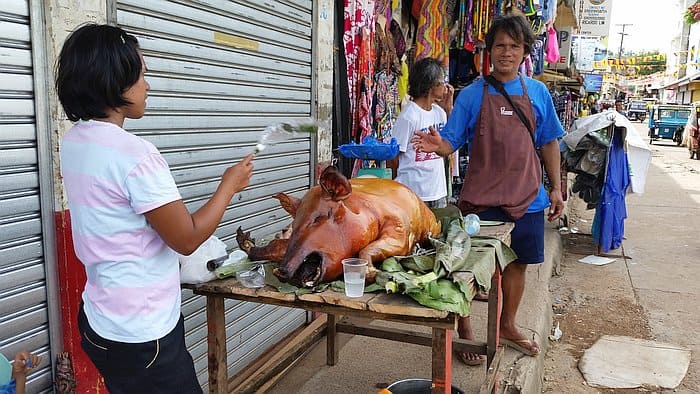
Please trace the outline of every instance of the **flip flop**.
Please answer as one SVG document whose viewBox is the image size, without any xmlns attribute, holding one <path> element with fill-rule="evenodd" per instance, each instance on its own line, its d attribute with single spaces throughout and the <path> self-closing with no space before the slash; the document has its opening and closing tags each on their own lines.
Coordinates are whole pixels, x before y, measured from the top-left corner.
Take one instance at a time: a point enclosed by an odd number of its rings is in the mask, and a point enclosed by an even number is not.
<svg viewBox="0 0 700 394">
<path fill-rule="evenodd" d="M 521 339 L 517 340 L 513 339 L 509 339 L 501 337 L 500 339 L 500 343 L 515 350 L 519 351 L 524 354 L 533 357 L 538 355 L 541 351 L 539 346 L 536 341 L 531 341 L 527 339 Z M 538 349 L 538 351 L 531 350 L 533 347 Z"/>
<path fill-rule="evenodd" d="M 484 293 L 478 292 L 477 293 L 473 298 L 473 300 L 477 301 L 488 302 L 489 298 L 489 297 L 488 293 Z"/>
<path fill-rule="evenodd" d="M 485 356 L 483 355 L 478 355 L 478 359 L 472 359 L 468 358 L 467 353 L 461 352 L 456 352 L 457 356 L 459 359 L 461 361 L 465 364 L 469 366 L 478 366 L 483 364 L 486 360 Z"/>
</svg>

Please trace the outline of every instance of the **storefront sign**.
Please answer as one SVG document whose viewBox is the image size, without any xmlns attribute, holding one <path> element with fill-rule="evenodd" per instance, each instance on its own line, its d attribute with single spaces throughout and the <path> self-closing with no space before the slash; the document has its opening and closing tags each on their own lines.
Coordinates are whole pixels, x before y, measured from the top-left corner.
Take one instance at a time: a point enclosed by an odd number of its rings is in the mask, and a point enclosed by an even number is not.
<svg viewBox="0 0 700 394">
<path fill-rule="evenodd" d="M 602 87 L 603 77 L 601 74 L 584 74 L 584 87 L 587 92 L 600 92 Z"/>
<path fill-rule="evenodd" d="M 612 0 L 583 0 L 583 6 L 581 12 L 581 16 L 580 33 L 583 35 L 598 36 L 607 36 L 609 35 Z"/>
<path fill-rule="evenodd" d="M 595 60 L 596 48 L 599 42 L 599 38 L 579 35 L 573 35 L 571 41 L 571 55 L 575 63 L 577 70 L 582 71 L 591 71 L 594 69 L 593 64 Z"/>
</svg>

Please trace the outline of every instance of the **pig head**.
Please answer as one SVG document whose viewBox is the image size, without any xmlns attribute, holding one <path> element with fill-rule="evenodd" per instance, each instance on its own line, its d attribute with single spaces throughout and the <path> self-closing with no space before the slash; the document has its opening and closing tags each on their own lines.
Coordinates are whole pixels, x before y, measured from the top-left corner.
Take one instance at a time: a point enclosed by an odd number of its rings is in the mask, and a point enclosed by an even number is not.
<svg viewBox="0 0 700 394">
<path fill-rule="evenodd" d="M 345 258 L 358 256 L 370 262 L 368 277 L 372 281 L 376 271 L 371 263 L 379 263 L 391 256 L 410 254 L 416 243 L 427 240 L 428 234 L 437 237 L 440 232 L 440 225 L 432 212 L 409 188 L 392 180 L 376 178 L 355 178 L 349 181 L 334 167 L 327 167 L 322 174 L 318 185 L 310 189 L 304 197 L 300 199 L 281 193 L 276 196 L 285 210 L 293 217 L 291 237 L 287 240 L 287 245 L 281 267 L 274 272 L 279 279 L 302 287 L 311 287 L 320 282 L 326 282 L 338 279 L 343 274 L 341 261 Z"/>
</svg>

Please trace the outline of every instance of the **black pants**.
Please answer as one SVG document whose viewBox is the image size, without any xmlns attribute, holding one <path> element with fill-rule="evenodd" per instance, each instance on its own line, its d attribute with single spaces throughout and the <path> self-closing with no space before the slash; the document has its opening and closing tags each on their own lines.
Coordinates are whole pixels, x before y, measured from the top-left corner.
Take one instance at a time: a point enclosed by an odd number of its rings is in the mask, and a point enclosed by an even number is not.
<svg viewBox="0 0 700 394">
<path fill-rule="evenodd" d="M 181 315 L 176 327 L 165 336 L 157 340 L 141 343 L 126 343 L 113 341 L 103 338 L 93 331 L 88 322 L 81 302 L 78 318 L 78 325 L 81 336 L 81 346 L 103 377 L 107 388 L 110 394 L 155 393 L 203 393 L 197 379 L 192 358 L 186 348 L 184 337 L 184 319 Z"/>
</svg>

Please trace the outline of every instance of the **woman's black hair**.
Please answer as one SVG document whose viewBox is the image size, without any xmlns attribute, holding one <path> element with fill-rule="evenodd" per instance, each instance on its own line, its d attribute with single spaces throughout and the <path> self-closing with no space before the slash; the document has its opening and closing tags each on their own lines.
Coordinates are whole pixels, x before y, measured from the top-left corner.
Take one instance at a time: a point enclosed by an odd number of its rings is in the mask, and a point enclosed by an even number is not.
<svg viewBox="0 0 700 394">
<path fill-rule="evenodd" d="M 408 93 L 413 99 L 426 96 L 432 88 L 444 82 L 444 70 L 442 65 L 437 59 L 428 57 L 417 61 L 413 64 L 409 72 L 408 82 L 409 84 Z"/>
<path fill-rule="evenodd" d="M 124 98 L 123 93 L 136 83 L 141 76 L 142 66 L 137 39 L 120 28 L 108 25 L 86 24 L 74 31 L 66 40 L 60 53 L 56 67 L 56 84 L 57 94 L 67 116 L 72 121 L 106 118 L 105 109 L 116 108 L 131 104 L 128 100 Z"/>
<path fill-rule="evenodd" d="M 486 35 L 485 39 L 486 49 L 490 52 L 493 46 L 496 33 L 500 31 L 504 32 L 510 36 L 515 41 L 524 45 L 525 55 L 527 55 L 531 53 L 533 45 L 536 39 L 531 26 L 524 15 L 520 14 L 505 14 L 507 15 L 498 16 L 494 19 Z"/>
</svg>

